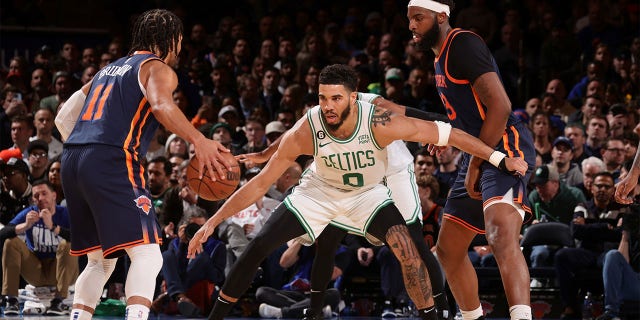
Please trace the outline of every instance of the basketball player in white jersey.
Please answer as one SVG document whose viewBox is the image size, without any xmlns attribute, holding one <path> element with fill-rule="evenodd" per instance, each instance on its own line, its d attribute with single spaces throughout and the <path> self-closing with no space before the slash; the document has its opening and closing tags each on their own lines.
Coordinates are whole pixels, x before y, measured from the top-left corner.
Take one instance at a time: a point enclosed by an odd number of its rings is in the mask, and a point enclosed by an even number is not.
<svg viewBox="0 0 640 320">
<path fill-rule="evenodd" d="M 284 135 L 282 144 L 287 147 L 277 150 L 262 172 L 232 195 L 218 211 L 196 232 L 189 245 L 188 256 L 193 257 L 202 251 L 202 244 L 222 221 L 261 197 L 299 155 L 314 155 L 315 167 L 305 172 L 300 183 L 271 216 L 261 231 L 251 242 L 230 272 L 208 319 L 222 319 L 250 284 L 251 279 L 264 257 L 291 238 L 297 238 L 305 244 L 311 244 L 329 223 L 339 221 L 340 228 L 366 237 L 374 244 L 386 243 L 400 262 L 407 291 L 423 319 L 437 319 L 426 269 L 410 236 L 403 218 L 391 199 L 389 189 L 381 183 L 386 171 L 387 161 L 386 146 L 396 139 L 441 145 L 451 144 L 508 171 L 524 173 L 528 167 L 522 159 L 509 158 L 462 131 L 451 129 L 448 124 L 428 122 L 397 115 L 367 103 L 356 101 L 357 75 L 346 65 L 332 65 L 323 69 L 319 78 L 319 95 L 320 105 L 313 108 Z"/>
<path fill-rule="evenodd" d="M 418 195 L 413 162 L 414 158 L 402 140 L 396 140 L 387 146 L 388 164 L 385 175 L 385 185 L 391 190 L 391 197 L 405 220 L 412 238 L 428 271 L 435 303 L 439 319 L 447 319 L 449 314 L 443 273 L 437 260 L 424 241 L 422 233 L 421 212 L 420 200 Z M 318 314 L 324 305 L 324 293 L 330 279 L 334 263 L 333 255 L 345 233 L 331 223 L 324 231 L 317 244 L 316 255 L 313 264 L 311 279 L 311 305 L 307 313 Z M 447 117 L 442 114 L 421 111 L 396 104 L 376 94 L 358 93 L 357 99 L 381 106 L 394 112 L 409 117 L 432 121 L 448 121 Z M 281 139 L 278 139 L 266 149 L 259 152 L 235 156 L 240 162 L 263 163 L 269 160 L 279 146 Z"/>
</svg>

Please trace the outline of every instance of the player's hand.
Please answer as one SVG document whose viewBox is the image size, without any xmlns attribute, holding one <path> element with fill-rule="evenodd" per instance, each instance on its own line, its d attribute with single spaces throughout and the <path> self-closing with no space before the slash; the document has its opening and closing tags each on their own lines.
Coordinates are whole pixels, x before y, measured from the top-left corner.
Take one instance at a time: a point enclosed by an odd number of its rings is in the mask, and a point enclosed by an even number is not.
<svg viewBox="0 0 640 320">
<path fill-rule="evenodd" d="M 439 155 L 447 149 L 447 146 L 438 146 L 434 144 L 428 144 L 427 146 L 427 150 L 428 150 L 431 156 L 435 156 Z"/>
<path fill-rule="evenodd" d="M 248 168 L 249 164 L 259 164 L 267 162 L 269 159 L 269 157 L 261 152 L 254 152 L 256 153 L 251 153 L 243 154 L 235 156 L 236 160 L 241 163 L 246 164 L 244 165 Z"/>
<path fill-rule="evenodd" d="M 222 152 L 229 152 L 231 151 L 217 141 L 212 140 L 202 136 L 202 137 L 194 142 L 195 146 L 196 155 L 199 160 L 199 165 L 200 179 L 202 179 L 204 175 L 204 168 L 206 167 L 209 172 L 217 171 L 219 176 L 224 180 L 226 176 L 226 171 L 231 171 L 231 164 L 222 156 Z M 216 180 L 215 175 L 211 174 L 211 178 L 214 182 Z M 224 170 L 225 166 L 227 170 Z"/>
<path fill-rule="evenodd" d="M 528 169 L 528 165 L 524 159 L 522 158 L 511 158 L 505 157 L 504 159 L 507 172 L 514 174 L 514 175 L 523 176 L 525 175 Z M 505 170 L 503 169 L 501 165 L 501 169 Z"/>
<path fill-rule="evenodd" d="M 475 161 L 470 161 L 465 179 L 465 187 L 470 197 L 477 200 L 482 200 L 482 195 L 480 189 L 479 184 L 481 173 L 480 165 Z"/>
<path fill-rule="evenodd" d="M 637 176 L 631 174 L 627 174 L 624 178 L 619 181 L 615 186 L 615 193 L 614 195 L 616 202 L 623 204 L 633 204 L 633 195 L 629 196 L 634 189 L 637 184 L 638 180 Z"/>
<path fill-rule="evenodd" d="M 193 237 L 189 242 L 188 249 L 187 258 L 195 258 L 197 254 L 201 253 L 203 250 L 202 244 L 206 242 L 208 238 L 212 235 L 217 225 L 211 218 L 205 224 L 201 226 L 199 230 L 195 233 Z"/>
</svg>

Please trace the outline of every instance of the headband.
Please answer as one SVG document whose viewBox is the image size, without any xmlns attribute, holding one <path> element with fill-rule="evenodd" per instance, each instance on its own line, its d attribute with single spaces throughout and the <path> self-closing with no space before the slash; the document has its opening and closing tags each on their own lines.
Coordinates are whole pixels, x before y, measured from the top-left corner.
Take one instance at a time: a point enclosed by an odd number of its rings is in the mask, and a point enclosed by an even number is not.
<svg viewBox="0 0 640 320">
<path fill-rule="evenodd" d="M 437 13 L 443 12 L 448 16 L 450 16 L 450 10 L 449 6 L 435 1 L 429 0 L 410 0 L 408 6 L 408 7 L 415 6 L 424 8 L 433 11 Z"/>
</svg>

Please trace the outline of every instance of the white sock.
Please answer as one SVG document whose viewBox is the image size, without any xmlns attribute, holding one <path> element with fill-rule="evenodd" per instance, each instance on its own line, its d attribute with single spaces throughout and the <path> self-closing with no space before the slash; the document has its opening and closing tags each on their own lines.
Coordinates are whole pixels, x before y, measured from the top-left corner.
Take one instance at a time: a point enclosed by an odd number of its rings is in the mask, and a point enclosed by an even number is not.
<svg viewBox="0 0 640 320">
<path fill-rule="evenodd" d="M 92 319 L 92 313 L 82 309 L 72 309 L 70 315 L 70 320 L 88 320 Z"/>
<path fill-rule="evenodd" d="M 511 320 L 516 320 L 523 319 L 530 320 L 532 319 L 531 308 L 530 306 L 526 305 L 514 305 L 509 308 L 509 311 Z"/>
<path fill-rule="evenodd" d="M 469 311 L 460 310 L 464 320 L 473 320 L 477 319 L 482 316 L 483 316 L 483 312 L 481 304 L 480 306 L 473 310 Z"/>
<path fill-rule="evenodd" d="M 133 305 L 128 305 L 126 308 L 126 312 L 125 319 L 128 320 L 148 320 L 149 308 L 143 305 L 137 304 L 131 304 Z"/>
</svg>

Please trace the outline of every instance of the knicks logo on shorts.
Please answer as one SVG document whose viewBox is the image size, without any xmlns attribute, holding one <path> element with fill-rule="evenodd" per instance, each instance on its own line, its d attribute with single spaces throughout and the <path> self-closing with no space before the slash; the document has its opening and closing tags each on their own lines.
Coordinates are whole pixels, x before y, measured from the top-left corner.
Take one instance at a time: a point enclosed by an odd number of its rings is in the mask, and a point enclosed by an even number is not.
<svg viewBox="0 0 640 320">
<path fill-rule="evenodd" d="M 151 200 L 146 196 L 142 195 L 135 199 L 134 201 L 137 207 L 143 210 L 145 214 L 149 214 L 152 204 Z"/>
</svg>

